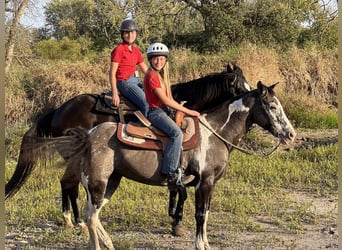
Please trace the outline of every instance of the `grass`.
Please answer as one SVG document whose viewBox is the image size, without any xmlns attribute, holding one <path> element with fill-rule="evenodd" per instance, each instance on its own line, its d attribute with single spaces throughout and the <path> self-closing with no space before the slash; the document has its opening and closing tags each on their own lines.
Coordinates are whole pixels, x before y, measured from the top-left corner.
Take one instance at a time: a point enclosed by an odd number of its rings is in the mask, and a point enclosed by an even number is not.
<svg viewBox="0 0 342 250">
<path fill-rule="evenodd" d="M 266 217 L 275 225 L 281 229 L 294 234 L 302 232 L 304 224 L 315 224 L 318 218 L 316 214 L 309 210 L 308 204 L 299 204 L 291 200 L 290 193 L 299 190 L 304 190 L 307 194 L 323 197 L 337 197 L 337 145 L 290 152 L 280 152 L 267 157 L 258 157 L 246 155 L 236 151 L 232 153 L 228 170 L 225 177 L 218 182 L 212 200 L 209 223 L 209 234 L 213 234 L 217 230 L 227 230 L 233 233 L 244 232 L 256 232 L 263 231 L 263 227 L 252 218 L 259 217 Z M 17 194 L 5 203 L 7 229 L 19 231 L 36 230 L 42 225 L 49 225 L 55 230 L 46 230 L 33 239 L 32 247 L 59 246 L 67 245 L 72 249 L 76 249 L 82 244 L 86 245 L 87 239 L 76 230 L 71 233 L 65 232 L 62 226 L 61 203 L 59 180 L 63 173 L 63 169 L 51 166 L 46 168 L 38 166 L 27 182 Z M 110 235 L 131 231 L 153 233 L 157 232 L 169 234 L 171 219 L 167 216 L 168 193 L 166 188 L 148 186 L 124 179 L 116 193 L 102 211 L 101 216 L 104 226 Z M 184 210 L 184 222 L 193 231 L 195 227 L 194 212 L 194 189 L 190 188 L 189 197 Z M 117 249 L 130 249 L 137 244 L 134 239 L 123 237 L 112 237 Z M 8 179 L 15 167 L 15 161 L 6 161 L 6 178 Z M 85 194 L 81 188 L 81 198 L 79 202 L 82 208 L 85 201 Z"/>
<path fill-rule="evenodd" d="M 292 95 L 282 96 L 281 101 L 287 115 L 295 127 L 305 129 L 303 128 L 314 129 L 334 129 L 338 128 L 338 121 L 337 108 L 332 107 L 318 99 L 316 101 L 314 96 L 308 96 L 304 93 L 297 93 Z"/>
</svg>

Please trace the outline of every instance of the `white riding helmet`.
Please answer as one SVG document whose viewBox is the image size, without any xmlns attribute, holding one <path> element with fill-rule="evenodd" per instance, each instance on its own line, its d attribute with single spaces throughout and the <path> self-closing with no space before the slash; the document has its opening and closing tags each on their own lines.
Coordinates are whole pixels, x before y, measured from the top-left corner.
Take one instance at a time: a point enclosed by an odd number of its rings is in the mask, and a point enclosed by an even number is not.
<svg viewBox="0 0 342 250">
<path fill-rule="evenodd" d="M 157 42 L 150 45 L 147 50 L 147 56 L 149 61 L 153 56 L 165 56 L 167 59 L 169 56 L 169 50 L 165 44 Z"/>
</svg>

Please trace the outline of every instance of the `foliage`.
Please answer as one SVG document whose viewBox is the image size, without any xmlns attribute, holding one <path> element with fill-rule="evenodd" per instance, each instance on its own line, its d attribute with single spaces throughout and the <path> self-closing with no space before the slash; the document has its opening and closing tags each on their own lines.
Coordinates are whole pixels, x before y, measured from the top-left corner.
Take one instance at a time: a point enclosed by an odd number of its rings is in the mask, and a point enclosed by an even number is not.
<svg viewBox="0 0 342 250">
<path fill-rule="evenodd" d="M 18 155 L 19 155 L 22 138 L 24 134 L 29 128 L 27 124 L 17 123 L 9 129 L 5 131 L 5 149 L 7 160 L 14 160 L 18 159 Z"/>
<path fill-rule="evenodd" d="M 293 95 L 282 98 L 285 100 L 283 105 L 286 105 L 286 112 L 288 115 L 289 119 L 291 119 L 296 127 L 302 128 L 319 129 L 329 129 L 338 128 L 338 119 L 337 110 L 328 106 L 323 104 L 319 105 L 308 98 L 301 95 Z"/>
<path fill-rule="evenodd" d="M 248 28 L 249 40 L 258 44 L 261 43 L 268 47 L 277 47 L 284 48 L 292 46 L 296 41 L 299 31 L 298 18 L 292 10 L 295 9 L 291 5 L 292 1 L 285 2 L 281 1 L 268 0 L 266 1 L 255 1 L 255 3 L 250 6 L 244 22 L 246 27 Z"/>
<path fill-rule="evenodd" d="M 55 60 L 71 60 L 73 61 L 80 60 L 89 52 L 90 40 L 84 37 L 79 37 L 78 40 L 71 40 L 67 37 L 62 38 L 64 39 L 58 40 L 50 39 L 41 41 L 37 44 L 36 49 L 36 54 L 44 59 Z"/>
<path fill-rule="evenodd" d="M 316 48 L 300 49 L 294 48 L 285 53 L 280 53 L 274 50 L 252 44 L 245 43 L 237 47 L 233 47 L 216 54 L 205 54 L 196 52 L 190 49 L 171 49 L 170 64 L 170 79 L 173 84 L 188 81 L 211 73 L 225 70 L 228 63 L 235 63 L 241 67 L 251 86 L 255 88 L 258 79 L 267 84 L 280 82 L 275 90 L 281 98 L 286 111 L 295 125 L 310 128 L 337 128 L 337 122 L 337 51 L 321 51 Z M 96 93 L 109 90 L 108 76 L 110 55 L 111 48 L 96 54 L 91 54 L 92 50 L 82 50 L 83 41 L 78 42 L 65 38 L 60 40 L 41 41 L 37 47 L 41 56 L 26 66 L 15 65 L 7 74 L 6 83 L 6 127 L 13 123 L 24 121 L 29 122 L 48 110 L 57 107 L 75 95 L 87 92 Z M 42 58 L 51 58 L 43 60 Z"/>
<path fill-rule="evenodd" d="M 298 47 L 301 48 L 317 46 L 323 49 L 331 49 L 335 48 L 338 43 L 338 32 L 336 32 L 338 29 L 338 20 L 336 19 L 329 22 L 325 19 L 321 19 L 315 23 L 310 27 L 304 27 L 299 36 L 298 41 Z"/>
<path fill-rule="evenodd" d="M 90 12 L 93 7 L 92 1 L 84 0 L 74 0 L 72 1 L 52 1 L 47 4 L 45 9 L 46 21 L 50 27 L 52 31 L 52 36 L 57 39 L 61 39 L 67 37 L 71 39 L 75 39 L 82 35 L 86 34 L 90 22 L 92 16 Z"/>
<path fill-rule="evenodd" d="M 271 0 L 242 1 L 230 0 L 211 1 L 173 0 L 164 1 L 156 0 L 137 0 L 115 1 L 105 0 L 99 1 L 81 0 L 63 1 L 53 0 L 47 4 L 45 11 L 47 26 L 43 28 L 47 37 L 53 37 L 59 40 L 66 36 L 71 39 L 76 39 L 81 36 L 86 36 L 91 40 L 93 49 L 98 51 L 116 45 L 120 40 L 119 27 L 122 20 L 127 16 L 131 15 L 138 23 L 140 30 L 137 42 L 144 50 L 152 41 L 162 41 L 170 46 L 177 47 L 186 46 L 198 51 L 209 52 L 217 52 L 232 46 L 236 46 L 245 41 L 281 49 L 285 49 L 297 45 L 302 47 L 309 43 L 317 43 L 326 48 L 333 48 L 337 46 L 337 20 L 331 19 L 327 10 L 321 7 L 319 2 L 297 0 L 293 1 Z"/>
<path fill-rule="evenodd" d="M 45 9 L 46 20 L 48 29 L 44 28 L 40 31 L 44 34 L 59 40 L 67 37 L 74 40 L 84 37 L 91 40 L 91 48 L 95 50 L 102 50 L 103 48 L 111 46 L 121 40 L 118 34 L 119 25 L 125 16 L 122 14 L 120 2 L 105 0 L 101 1 L 79 0 L 66 1 L 52 0 L 47 5 Z"/>
</svg>

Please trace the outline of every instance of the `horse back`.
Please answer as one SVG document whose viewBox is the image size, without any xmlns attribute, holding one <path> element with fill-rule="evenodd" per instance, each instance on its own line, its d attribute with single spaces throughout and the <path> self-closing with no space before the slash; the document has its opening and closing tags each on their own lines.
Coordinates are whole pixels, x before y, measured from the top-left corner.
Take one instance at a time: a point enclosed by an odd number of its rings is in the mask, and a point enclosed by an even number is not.
<svg viewBox="0 0 342 250">
<path fill-rule="evenodd" d="M 94 109 L 97 99 L 101 96 L 96 94 L 81 94 L 69 100 L 56 109 L 51 120 L 51 131 L 53 136 L 58 136 L 62 135 L 65 130 L 69 128 L 81 127 L 88 130 L 101 123 L 111 121 L 115 121 L 116 119 L 114 115 L 98 112 Z"/>
</svg>

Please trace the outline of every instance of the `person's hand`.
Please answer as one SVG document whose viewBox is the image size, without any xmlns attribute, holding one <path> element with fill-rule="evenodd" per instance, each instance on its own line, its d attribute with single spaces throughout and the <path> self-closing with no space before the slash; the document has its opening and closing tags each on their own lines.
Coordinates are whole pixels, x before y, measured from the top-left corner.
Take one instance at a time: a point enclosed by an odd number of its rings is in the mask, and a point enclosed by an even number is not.
<svg viewBox="0 0 342 250">
<path fill-rule="evenodd" d="M 120 98 L 118 94 L 113 94 L 112 98 L 112 102 L 114 106 L 118 107 L 120 103 Z"/>
<path fill-rule="evenodd" d="M 194 110 L 190 110 L 189 114 L 190 116 L 199 117 L 200 115 L 200 113 Z"/>
</svg>

